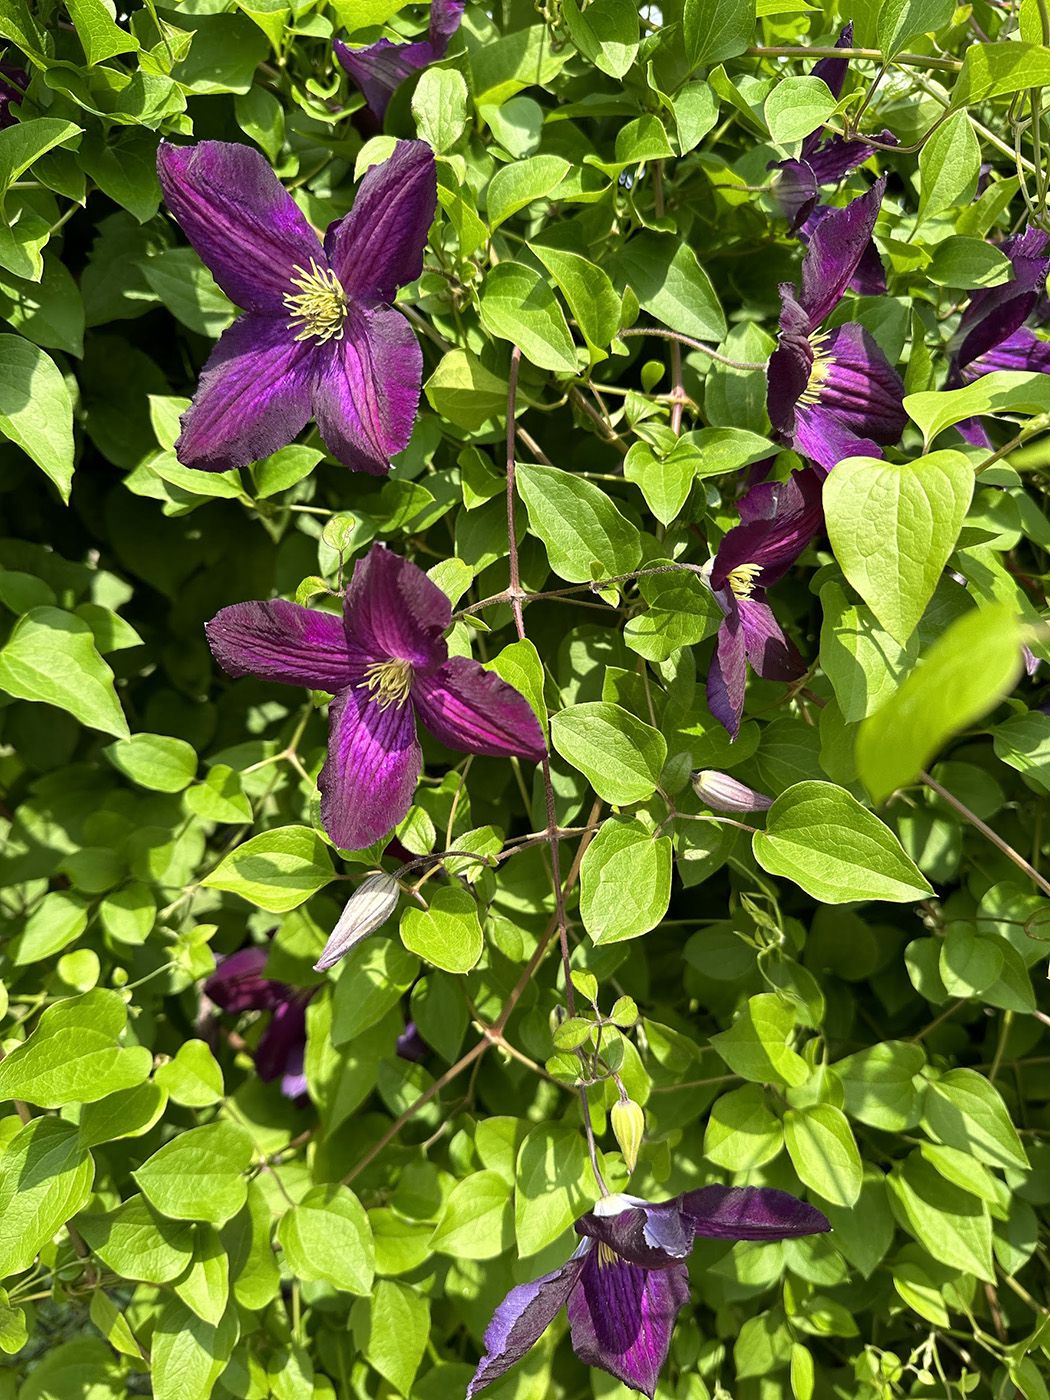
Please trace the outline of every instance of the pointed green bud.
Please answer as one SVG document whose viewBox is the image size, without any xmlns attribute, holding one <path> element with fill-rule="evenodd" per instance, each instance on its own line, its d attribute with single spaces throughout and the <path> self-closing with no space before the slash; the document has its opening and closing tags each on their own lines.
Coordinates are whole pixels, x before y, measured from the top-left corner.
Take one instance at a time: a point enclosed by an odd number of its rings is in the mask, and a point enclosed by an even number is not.
<svg viewBox="0 0 1050 1400">
<path fill-rule="evenodd" d="M 611 1126 L 629 1172 L 633 1172 L 637 1164 L 638 1155 L 645 1131 L 645 1116 L 642 1107 L 631 1099 L 619 1099 L 610 1112 Z"/>
</svg>

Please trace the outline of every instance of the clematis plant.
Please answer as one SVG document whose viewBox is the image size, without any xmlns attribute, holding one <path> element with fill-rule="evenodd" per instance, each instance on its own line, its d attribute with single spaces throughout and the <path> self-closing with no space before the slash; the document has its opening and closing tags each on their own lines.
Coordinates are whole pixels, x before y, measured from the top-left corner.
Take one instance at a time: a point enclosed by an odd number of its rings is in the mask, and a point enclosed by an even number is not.
<svg viewBox="0 0 1050 1400">
<path fill-rule="evenodd" d="M 234 143 L 208 141 L 182 148 L 163 142 L 158 151 L 158 173 L 167 205 L 225 293 L 247 312 L 224 332 L 202 371 L 197 392 L 184 416 L 175 454 L 184 465 L 209 471 L 242 467 L 289 444 L 313 414 L 328 450 L 345 466 L 375 474 L 387 472 L 391 456 L 406 446 L 414 424 L 422 375 L 422 355 L 413 331 L 402 314 L 390 305 L 398 288 L 420 276 L 426 239 L 437 203 L 434 154 L 423 141 L 399 142 L 390 158 L 364 175 L 351 213 L 329 226 L 323 245 L 259 151 Z"/>
<path fill-rule="evenodd" d="M 206 626 L 211 651 L 227 673 L 330 691 L 328 758 L 320 774 L 321 820 L 335 844 L 346 849 L 362 849 L 387 833 L 409 810 L 421 768 L 417 721 L 449 748 L 480 755 L 519 756 L 539 762 L 547 752 L 542 732 L 532 708 L 519 692 L 470 658 L 450 657 L 443 635 L 451 623 L 451 605 L 446 595 L 415 565 L 377 544 L 356 568 L 346 593 L 342 618 L 281 600 L 248 602 L 225 607 Z"/>
<path fill-rule="evenodd" d="M 204 983 L 203 991 L 208 1000 L 229 1014 L 238 1015 L 248 1011 L 272 1011 L 271 1020 L 258 1042 L 255 1052 L 255 1070 L 264 1083 L 280 1079 L 282 1094 L 296 1100 L 307 1092 L 304 1064 L 306 1040 L 306 1007 L 317 989 L 295 989 L 263 975 L 268 956 L 265 948 L 252 945 L 222 958 L 216 970 Z"/>
<path fill-rule="evenodd" d="M 465 0 L 431 0 L 428 38 L 414 42 L 398 44 L 383 37 L 368 47 L 352 49 L 340 40 L 334 41 L 334 51 L 338 61 L 365 97 L 368 119 L 363 125 L 373 132 L 381 127 L 388 103 L 399 85 L 412 74 L 445 57 L 451 38 L 459 27 L 465 7 Z"/>
<path fill-rule="evenodd" d="M 898 441 L 906 421 L 903 382 L 867 330 L 853 322 L 825 331 L 820 328 L 844 296 L 870 241 L 885 188 L 884 176 L 869 191 L 846 206 L 830 210 L 815 229 L 803 260 L 800 289 L 786 282 L 780 285 L 781 312 L 778 342 L 767 367 L 767 409 L 779 442 L 808 457 L 826 472 L 848 455 L 882 456 L 882 446 Z"/>
<path fill-rule="evenodd" d="M 30 80 L 27 71 L 20 66 L 0 63 L 0 129 L 14 125 L 17 119 L 12 110 L 13 106 L 21 104 Z"/>
<path fill-rule="evenodd" d="M 724 614 L 717 636 L 716 649 L 706 682 L 709 709 L 734 739 L 739 732 L 745 697 L 747 662 L 761 677 L 789 681 L 804 673 L 806 666 L 793 643 L 785 636 L 765 598 L 765 590 L 781 579 L 823 525 L 820 476 L 812 469 L 803 469 L 782 482 L 765 482 L 752 487 L 739 502 L 741 523 L 727 531 L 710 566 L 709 584 Z"/>
<path fill-rule="evenodd" d="M 582 1241 L 568 1261 L 557 1270 L 511 1290 L 495 1312 L 484 1337 L 485 1353 L 469 1386 L 467 1400 L 499 1378 L 532 1347 L 563 1307 L 567 1307 L 572 1348 L 583 1363 L 600 1368 L 652 1399 L 669 1350 L 675 1318 L 689 1296 L 686 1260 L 697 1237 L 731 1240 L 775 1241 L 829 1231 L 830 1223 L 819 1210 L 778 1189 L 713 1185 L 688 1192 L 659 1205 L 626 1195 L 607 1196 L 574 1225 Z"/>
</svg>

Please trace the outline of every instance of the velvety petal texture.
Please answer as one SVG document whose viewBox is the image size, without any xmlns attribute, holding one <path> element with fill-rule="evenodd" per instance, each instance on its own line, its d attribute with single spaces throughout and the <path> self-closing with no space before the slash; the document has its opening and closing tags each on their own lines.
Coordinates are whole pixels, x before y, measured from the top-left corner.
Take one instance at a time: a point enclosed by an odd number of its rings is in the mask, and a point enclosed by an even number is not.
<svg viewBox="0 0 1050 1400">
<path fill-rule="evenodd" d="M 410 43 L 399 44 L 383 38 L 368 47 L 352 49 L 340 41 L 335 41 L 334 48 L 338 61 L 364 95 L 376 129 L 380 128 L 390 98 L 400 83 L 413 73 L 444 57 L 451 38 L 459 27 L 465 7 L 465 0 L 432 0 L 428 38 Z"/>
<path fill-rule="evenodd" d="M 335 692 L 354 682 L 368 663 L 351 649 L 342 617 L 282 600 L 241 602 L 224 608 L 205 626 L 210 651 L 228 675 L 235 677 L 252 676 L 271 681 Z"/>
<path fill-rule="evenodd" d="M 366 557 L 356 565 L 345 603 L 345 626 L 352 645 L 375 661 L 386 659 L 405 659 L 418 668 L 436 668 L 448 658 L 443 635 L 451 623 L 451 605 L 446 594 L 414 564 L 380 545 L 374 545 Z"/>
<path fill-rule="evenodd" d="M 730 573 L 742 565 L 761 565 L 756 581 L 763 589 L 780 580 L 823 526 L 822 485 L 816 472 L 806 469 L 792 474 L 784 481 L 762 483 L 751 488 L 741 499 L 738 506 L 741 522 L 726 533 L 716 553 L 710 581 L 713 589 L 725 588 Z"/>
<path fill-rule="evenodd" d="M 530 705 L 518 691 L 470 658 L 450 658 L 438 671 L 417 674 L 413 686 L 412 697 L 421 722 L 441 742 L 452 749 L 475 754 L 498 756 L 519 755 L 539 763 L 547 752 L 541 728 Z"/>
<path fill-rule="evenodd" d="M 715 595 L 726 611 L 726 616 L 718 631 L 714 654 L 708 670 L 706 686 L 706 699 L 711 712 L 734 740 L 739 733 L 746 692 L 747 658 L 743 625 L 738 605 L 729 590 L 724 590 L 722 594 Z"/>
<path fill-rule="evenodd" d="M 756 673 L 765 679 L 788 681 L 798 678 L 806 671 L 805 663 L 792 642 L 784 634 L 768 604 L 758 597 L 739 599 L 738 605 L 747 659 Z"/>
<path fill-rule="evenodd" d="M 269 1010 L 275 1008 L 290 995 L 289 989 L 282 983 L 266 978 L 263 974 L 268 958 L 268 951 L 263 947 L 249 946 L 220 959 L 216 971 L 204 981 L 203 992 L 214 1004 L 230 1014 L 240 1014 L 249 1010 Z"/>
<path fill-rule="evenodd" d="M 810 330 L 816 329 L 838 304 L 851 281 L 872 235 L 885 189 L 886 179 L 884 175 L 867 192 L 844 207 L 830 210 L 814 231 L 803 260 L 799 303 L 807 314 Z"/>
<path fill-rule="evenodd" d="M 400 141 L 389 159 L 369 169 L 363 178 L 351 212 L 329 228 L 325 241 L 327 256 L 348 295 L 366 304 L 391 302 L 398 288 L 417 278 L 422 270 L 423 254 L 436 207 L 436 166 L 433 152 L 423 141 Z"/>
<path fill-rule="evenodd" d="M 903 382 L 868 331 L 852 322 L 835 329 L 823 339 L 807 390 L 795 408 L 793 446 L 829 471 L 845 455 L 864 455 L 860 443 L 871 442 L 884 446 L 897 442 L 907 421 L 903 405 L 904 389 Z"/>
<path fill-rule="evenodd" d="M 332 840 L 342 849 L 357 850 L 372 844 L 397 824 L 409 811 L 423 762 L 417 738 L 414 714 L 410 705 L 379 705 L 367 687 L 360 684 L 340 692 L 330 704 L 328 757 L 317 781 L 321 794 L 321 819 Z"/>
<path fill-rule="evenodd" d="M 1050 235 L 1035 227 L 1030 227 L 1017 236 L 1005 239 L 999 247 L 1011 262 L 1013 276 L 1010 282 L 972 294 L 956 333 L 953 366 L 964 369 L 972 363 L 1009 343 L 1031 315 L 1044 292 L 1050 261 L 1047 251 Z M 1029 368 L 1025 364 L 995 365 L 995 368 Z"/>
<path fill-rule="evenodd" d="M 484 1335 L 485 1353 L 467 1390 L 468 1400 L 500 1377 L 528 1352 L 565 1305 L 582 1272 L 589 1255 L 589 1247 L 585 1245 L 562 1267 L 531 1282 L 513 1287 L 495 1312 Z"/>
<path fill-rule="evenodd" d="M 680 1210 L 691 1220 L 694 1232 L 698 1236 L 735 1240 L 780 1240 L 826 1232 L 831 1229 L 829 1220 L 816 1208 L 783 1191 L 773 1188 L 712 1186 L 682 1194 L 678 1199 Z"/>
</svg>

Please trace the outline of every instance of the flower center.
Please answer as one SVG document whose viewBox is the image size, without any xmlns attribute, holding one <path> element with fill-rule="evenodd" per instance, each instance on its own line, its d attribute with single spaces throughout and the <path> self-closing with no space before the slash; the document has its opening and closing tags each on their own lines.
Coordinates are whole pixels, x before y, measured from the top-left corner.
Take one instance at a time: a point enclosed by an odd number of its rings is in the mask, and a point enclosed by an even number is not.
<svg viewBox="0 0 1050 1400">
<path fill-rule="evenodd" d="M 763 566 L 757 563 L 746 563 L 738 566 L 728 574 L 727 580 L 733 593 L 737 598 L 746 599 L 751 596 L 758 577 L 761 573 Z"/>
<path fill-rule="evenodd" d="M 614 1265 L 619 1262 L 619 1258 L 611 1246 L 604 1242 L 599 1241 L 597 1248 L 597 1257 L 599 1268 Z"/>
<path fill-rule="evenodd" d="M 309 271 L 298 265 L 292 270 L 299 275 L 291 278 L 292 286 L 299 291 L 284 294 L 284 305 L 292 315 L 287 329 L 297 331 L 296 340 L 300 342 L 315 337 L 320 343 L 342 338 L 348 307 L 346 295 L 334 271 L 320 266 L 311 258 Z"/>
<path fill-rule="evenodd" d="M 797 401 L 801 404 L 814 404 L 819 401 L 823 384 L 828 377 L 835 363 L 834 357 L 823 348 L 829 337 L 829 333 L 811 335 L 810 342 L 814 356 L 807 385 Z"/>
<path fill-rule="evenodd" d="M 393 659 L 368 665 L 365 674 L 366 678 L 357 688 L 367 688 L 373 692 L 369 699 L 383 710 L 394 705 L 401 709 L 409 697 L 412 681 L 412 667 L 409 661 L 401 659 Z"/>
</svg>

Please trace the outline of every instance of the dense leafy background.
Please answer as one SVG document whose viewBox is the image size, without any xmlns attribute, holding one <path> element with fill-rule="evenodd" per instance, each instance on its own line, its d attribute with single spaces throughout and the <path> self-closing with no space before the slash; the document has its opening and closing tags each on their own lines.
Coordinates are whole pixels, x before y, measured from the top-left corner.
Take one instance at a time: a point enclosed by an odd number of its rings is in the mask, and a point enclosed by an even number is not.
<svg viewBox="0 0 1050 1400">
<path fill-rule="evenodd" d="M 658 9 L 616 0 L 472 3 L 447 58 L 396 94 L 385 132 L 427 139 L 439 155 L 440 203 L 422 278 L 401 297 L 424 343 L 426 392 L 414 438 L 385 482 L 345 472 L 311 435 L 243 473 L 203 475 L 176 462 L 177 419 L 232 308 L 161 208 L 153 161 L 159 136 L 256 143 L 318 227 L 350 208 L 356 178 L 390 143 L 364 145 L 330 37 L 416 36 L 427 15 L 395 0 L 201 0 L 112 11 L 103 0 L 0 0 L 3 59 L 32 75 L 16 124 L 0 132 L 0 492 L 0 780 L 3 796 L 0 1118 L 0 1397 L 332 1397 L 459 1400 L 503 1291 L 566 1257 L 570 1222 L 595 1199 L 575 1085 L 600 1006 L 603 1056 L 588 1098 L 605 1174 L 615 1188 L 627 1178 L 608 1120 L 617 1068 L 648 1129 L 630 1190 L 657 1199 L 708 1180 L 777 1185 L 807 1196 L 833 1219 L 833 1235 L 778 1245 L 700 1245 L 659 1400 L 1048 1396 L 1046 1207 L 1050 1199 L 1048 892 L 1017 863 L 1042 858 L 1050 741 L 1042 674 L 1020 677 L 1018 617 L 1037 660 L 1045 651 L 1047 377 L 1017 374 L 946 394 L 947 345 L 970 292 L 1010 276 L 995 240 L 1029 220 L 1046 224 L 1043 5 L 861 0 L 849 11 L 797 1 L 673 0 Z M 507 599 L 460 615 L 450 645 L 491 664 L 548 718 L 573 968 L 577 1016 L 565 1025 L 549 852 L 544 787 L 529 765 L 454 756 L 427 740 L 425 777 L 399 840 L 408 852 L 475 851 L 431 870 L 415 900 L 327 976 L 310 970 L 350 891 L 394 856 L 333 852 L 318 823 L 315 779 L 325 752 L 324 698 L 218 674 L 202 626 L 221 605 L 277 595 L 323 606 L 373 539 L 412 557 L 465 609 L 508 586 L 505 438 L 512 346 L 519 347 L 517 517 L 522 585 L 530 595 L 519 641 Z M 763 375 L 625 328 L 672 328 L 744 363 L 763 363 L 774 343 L 779 281 L 796 279 L 801 251 L 769 193 L 769 168 L 817 126 L 859 122 L 900 142 L 827 196 L 842 202 L 890 172 L 877 236 L 890 288 L 836 313 L 865 324 L 906 378 L 910 423 L 899 450 L 833 475 L 823 536 L 772 596 L 812 669 L 799 686 L 751 680 L 741 737 L 731 745 L 703 698 L 718 608 L 696 572 L 637 573 L 672 559 L 702 565 L 733 522 L 746 466 L 771 454 Z M 292 1102 L 252 1070 L 263 1017 L 214 1016 L 199 992 L 219 957 L 252 942 L 268 947 L 270 976 L 308 990 L 307 1102 Z M 612 1400 L 629 1392 L 576 1362 L 555 1326 L 492 1400 Z M 688 782 L 695 769 L 722 769 L 777 799 L 756 839 L 704 808 Z M 849 18 L 861 49 L 837 104 L 797 46 L 830 45 Z M 967 447 L 951 425 L 981 409 L 1007 457 Z M 394 1053 L 408 1019 L 427 1042 L 422 1063 Z"/>
</svg>

